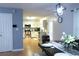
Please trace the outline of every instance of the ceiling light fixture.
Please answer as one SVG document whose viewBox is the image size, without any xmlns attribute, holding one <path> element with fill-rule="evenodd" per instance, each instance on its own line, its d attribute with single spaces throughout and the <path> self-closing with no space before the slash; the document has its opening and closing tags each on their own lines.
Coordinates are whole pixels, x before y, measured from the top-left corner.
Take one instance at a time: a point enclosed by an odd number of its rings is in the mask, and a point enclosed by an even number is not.
<svg viewBox="0 0 79 59">
<path fill-rule="evenodd" d="M 64 15 L 63 14 L 63 12 L 66 8 L 63 7 L 65 6 L 62 6 L 59 2 L 56 6 L 57 15 L 60 16 Z"/>
<path fill-rule="evenodd" d="M 27 16 L 26 19 L 28 19 L 33 20 L 31 19 L 36 19 L 38 17 L 31 16 Z"/>
<path fill-rule="evenodd" d="M 47 17 L 45 17 L 40 20 L 47 20 Z"/>
<path fill-rule="evenodd" d="M 64 12 L 65 9 L 66 11 L 66 8 L 62 5 L 59 3 L 56 5 L 56 9 L 58 18 L 58 22 L 61 23 L 62 23 L 63 19 L 62 16 Z"/>
</svg>

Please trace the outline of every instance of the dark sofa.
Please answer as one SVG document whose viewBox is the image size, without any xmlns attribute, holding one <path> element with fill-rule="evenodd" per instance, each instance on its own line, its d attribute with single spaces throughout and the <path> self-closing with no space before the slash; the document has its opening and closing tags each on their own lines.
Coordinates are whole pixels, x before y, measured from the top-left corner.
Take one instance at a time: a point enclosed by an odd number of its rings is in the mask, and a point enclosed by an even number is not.
<svg viewBox="0 0 79 59">
<path fill-rule="evenodd" d="M 75 40 L 76 43 L 77 41 L 78 45 L 77 46 L 73 46 L 73 50 L 74 49 L 79 51 L 79 40 Z"/>
</svg>

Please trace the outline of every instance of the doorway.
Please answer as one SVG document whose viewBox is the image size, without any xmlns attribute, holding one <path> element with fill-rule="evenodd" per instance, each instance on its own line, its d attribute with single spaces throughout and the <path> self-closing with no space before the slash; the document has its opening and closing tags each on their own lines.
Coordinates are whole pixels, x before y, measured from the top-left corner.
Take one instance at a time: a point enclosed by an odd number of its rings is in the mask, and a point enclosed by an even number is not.
<svg viewBox="0 0 79 59">
<path fill-rule="evenodd" d="M 40 22 L 35 20 L 36 19 L 30 20 L 32 19 L 25 19 L 23 22 L 23 29 L 24 27 L 23 31 L 24 37 L 23 41 L 24 45 L 23 43 L 24 48 L 27 52 L 27 55 L 32 55 L 39 52 L 40 50 L 39 46 L 38 48 L 39 38 L 40 26 Z"/>
</svg>

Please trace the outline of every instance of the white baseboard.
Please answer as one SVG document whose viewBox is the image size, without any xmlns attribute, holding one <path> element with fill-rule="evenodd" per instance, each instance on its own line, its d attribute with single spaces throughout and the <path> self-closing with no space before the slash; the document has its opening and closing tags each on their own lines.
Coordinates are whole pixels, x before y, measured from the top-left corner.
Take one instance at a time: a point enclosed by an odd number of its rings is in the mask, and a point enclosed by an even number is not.
<svg viewBox="0 0 79 59">
<path fill-rule="evenodd" d="M 14 51 L 21 51 L 25 49 L 13 49 L 15 50 L 11 50 Z"/>
</svg>

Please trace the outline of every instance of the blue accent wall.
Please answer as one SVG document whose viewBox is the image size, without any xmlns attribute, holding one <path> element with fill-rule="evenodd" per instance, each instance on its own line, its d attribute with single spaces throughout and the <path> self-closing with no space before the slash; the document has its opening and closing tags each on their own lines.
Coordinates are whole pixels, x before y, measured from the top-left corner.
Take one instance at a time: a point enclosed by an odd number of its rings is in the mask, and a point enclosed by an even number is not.
<svg viewBox="0 0 79 59">
<path fill-rule="evenodd" d="M 14 13 L 13 20 L 13 24 L 16 25 L 17 25 L 18 30 L 15 28 L 13 28 L 13 40 L 14 38 L 13 43 L 14 43 L 13 46 L 14 49 L 19 49 L 23 48 L 23 19 L 22 21 L 23 17 L 22 19 L 23 13 L 22 15 L 22 10 L 20 10 L 16 9 Z"/>
<path fill-rule="evenodd" d="M 12 8 L 2 8 L 2 6 L 0 9 L 0 13 L 12 13 L 13 15 L 13 24 L 18 26 L 16 27 L 18 28 L 13 28 L 13 49 L 22 49 L 23 47 L 23 14 L 22 9 Z"/>
</svg>

